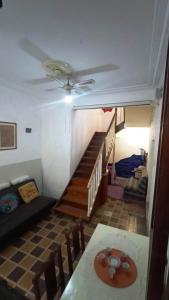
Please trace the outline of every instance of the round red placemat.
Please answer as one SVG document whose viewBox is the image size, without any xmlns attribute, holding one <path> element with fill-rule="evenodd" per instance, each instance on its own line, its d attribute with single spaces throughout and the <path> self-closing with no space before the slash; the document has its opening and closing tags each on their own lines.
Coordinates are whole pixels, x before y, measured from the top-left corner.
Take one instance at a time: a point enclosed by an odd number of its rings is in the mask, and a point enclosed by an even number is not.
<svg viewBox="0 0 169 300">
<path fill-rule="evenodd" d="M 98 259 L 98 257 L 101 253 L 106 254 L 106 249 L 104 249 L 98 253 L 95 258 L 94 263 L 94 267 L 97 274 L 100 279 L 107 284 L 113 287 L 120 288 L 124 288 L 129 286 L 133 283 L 134 283 L 137 277 L 137 269 L 135 264 L 133 260 L 128 256 L 126 258 L 126 262 L 128 262 L 130 266 L 131 271 L 129 272 L 126 271 L 121 267 L 118 269 L 116 274 L 113 279 L 111 279 L 108 272 L 108 268 L 109 268 L 107 260 L 106 261 L 105 265 L 101 264 Z M 112 249 L 112 251 L 111 255 L 116 256 L 120 258 L 122 254 L 122 251 L 116 249 Z"/>
</svg>

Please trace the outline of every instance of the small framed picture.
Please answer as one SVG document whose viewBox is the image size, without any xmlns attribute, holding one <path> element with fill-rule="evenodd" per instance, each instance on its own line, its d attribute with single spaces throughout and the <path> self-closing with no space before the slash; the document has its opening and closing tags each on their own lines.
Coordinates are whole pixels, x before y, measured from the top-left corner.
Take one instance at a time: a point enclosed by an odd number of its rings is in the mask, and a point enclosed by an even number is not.
<svg viewBox="0 0 169 300">
<path fill-rule="evenodd" d="M 6 122 L 1 122 L 0 120 L 0 150 L 9 150 L 16 149 L 17 147 L 17 125 L 16 123 Z"/>
</svg>

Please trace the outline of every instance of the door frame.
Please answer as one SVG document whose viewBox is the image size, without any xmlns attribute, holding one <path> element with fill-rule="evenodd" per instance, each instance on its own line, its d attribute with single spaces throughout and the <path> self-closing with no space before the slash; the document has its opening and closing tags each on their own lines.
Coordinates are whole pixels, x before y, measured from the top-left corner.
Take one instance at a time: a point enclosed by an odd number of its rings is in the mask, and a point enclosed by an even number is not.
<svg viewBox="0 0 169 300">
<path fill-rule="evenodd" d="M 153 208 L 151 223 L 150 238 L 149 261 L 148 269 L 147 292 L 146 300 L 161 300 L 163 296 L 164 292 L 164 278 L 167 261 L 167 252 L 169 232 L 169 49 L 168 47 L 167 58 L 165 76 L 162 110 L 161 123 L 159 145 L 158 154 L 156 175 L 154 195 Z"/>
</svg>

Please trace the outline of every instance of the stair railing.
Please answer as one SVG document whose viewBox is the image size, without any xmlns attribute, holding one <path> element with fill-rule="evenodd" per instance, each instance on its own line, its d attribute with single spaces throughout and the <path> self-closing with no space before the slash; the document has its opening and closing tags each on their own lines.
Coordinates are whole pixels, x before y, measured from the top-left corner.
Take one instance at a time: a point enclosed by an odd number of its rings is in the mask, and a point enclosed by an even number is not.
<svg viewBox="0 0 169 300">
<path fill-rule="evenodd" d="M 91 175 L 87 186 L 88 192 L 88 207 L 87 216 L 90 217 L 91 212 L 93 208 L 97 194 L 100 184 L 102 177 L 103 156 L 104 147 L 104 141 L 101 147 L 95 163 L 93 170 Z"/>
<path fill-rule="evenodd" d="M 106 155 L 106 159 L 108 159 L 109 156 L 115 143 L 115 116 L 114 116 L 110 125 L 108 129 L 107 134 L 105 140 Z"/>
<path fill-rule="evenodd" d="M 88 192 L 88 207 L 87 216 L 90 217 L 96 198 L 98 191 L 102 178 L 102 176 L 105 171 L 106 166 L 109 158 L 109 156 L 115 143 L 115 125 L 116 119 L 114 114 L 113 118 L 107 131 L 106 136 L 102 144 L 98 155 L 92 172 L 87 186 Z"/>
</svg>

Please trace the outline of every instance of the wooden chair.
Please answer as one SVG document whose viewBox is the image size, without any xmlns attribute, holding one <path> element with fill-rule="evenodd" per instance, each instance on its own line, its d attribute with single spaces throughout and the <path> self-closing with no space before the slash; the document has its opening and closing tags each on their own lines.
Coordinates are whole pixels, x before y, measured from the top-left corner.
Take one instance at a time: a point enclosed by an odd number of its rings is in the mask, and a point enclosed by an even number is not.
<svg viewBox="0 0 169 300">
<path fill-rule="evenodd" d="M 59 245 L 56 250 L 51 253 L 47 262 L 44 263 L 38 273 L 36 273 L 32 281 L 33 282 L 35 297 L 36 300 L 40 300 L 41 299 L 40 286 L 40 279 L 44 274 L 46 288 L 47 300 L 53 300 L 55 296 L 59 294 L 61 295 L 63 292 L 65 288 L 65 280 L 63 268 L 63 263 L 61 249 L 61 245 Z M 56 278 L 55 264 L 57 263 L 59 271 L 59 279 Z"/>
<path fill-rule="evenodd" d="M 66 232 L 65 235 L 67 248 L 68 260 L 69 274 L 70 278 L 73 273 L 73 264 L 75 260 L 78 256 L 84 252 L 85 248 L 84 231 L 83 226 L 83 222 L 81 221 L 80 220 L 79 224 L 74 225 L 71 230 Z M 72 246 L 73 249 L 71 249 L 71 244 Z"/>
</svg>

